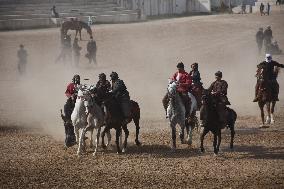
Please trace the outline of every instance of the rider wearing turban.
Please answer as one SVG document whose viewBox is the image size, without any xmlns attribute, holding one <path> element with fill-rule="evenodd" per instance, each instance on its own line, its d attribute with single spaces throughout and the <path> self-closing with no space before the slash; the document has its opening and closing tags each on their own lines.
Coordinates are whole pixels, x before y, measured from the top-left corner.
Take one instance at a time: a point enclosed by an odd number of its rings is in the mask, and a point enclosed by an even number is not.
<svg viewBox="0 0 284 189">
<path fill-rule="evenodd" d="M 257 83 L 255 87 L 255 98 L 253 101 L 253 102 L 257 102 L 259 99 L 258 93 L 260 88 L 261 88 L 265 87 L 260 84 L 264 83 L 261 81 L 267 79 L 268 83 L 269 88 L 270 87 L 272 95 L 272 100 L 275 101 L 279 101 L 278 97 L 279 91 L 279 85 L 277 81 L 277 79 L 278 71 L 275 71 L 275 68 L 284 68 L 284 65 L 277 62 L 273 60 L 271 54 L 266 54 L 266 56 L 265 61 L 264 61 L 257 65 L 257 69 L 258 68 L 256 76 L 258 80 L 257 79 Z"/>
</svg>

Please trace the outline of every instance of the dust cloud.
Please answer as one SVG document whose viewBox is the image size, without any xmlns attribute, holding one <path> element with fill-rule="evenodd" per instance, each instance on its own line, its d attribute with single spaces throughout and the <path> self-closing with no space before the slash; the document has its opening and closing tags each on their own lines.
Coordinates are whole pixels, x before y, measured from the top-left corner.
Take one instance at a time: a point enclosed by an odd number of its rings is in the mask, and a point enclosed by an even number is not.
<svg viewBox="0 0 284 189">
<path fill-rule="evenodd" d="M 87 34 L 83 31 L 83 40 L 78 43 L 83 47 L 79 68 L 62 63 L 55 64 L 55 60 L 60 51 L 59 29 L 47 29 L 4 32 L 0 32 L 0 44 L 1 64 L 0 83 L 1 87 L 0 100 L 1 124 L 42 127 L 46 131 L 56 137 L 63 137 L 63 127 L 59 112 L 66 100 L 64 93 L 67 85 L 71 80 L 74 74 L 80 74 L 82 79 L 87 77 L 90 81 L 81 81 L 90 84 L 96 84 L 99 73 L 104 72 L 108 77 L 111 71 L 116 71 L 126 84 L 133 100 L 139 102 L 141 109 L 142 119 L 164 119 L 165 115 L 161 102 L 162 98 L 166 91 L 167 80 L 176 70 L 176 62 L 183 61 L 188 72 L 192 63 L 198 62 L 204 87 L 209 87 L 210 83 L 214 81 L 214 73 L 219 70 L 223 72 L 223 78 L 229 83 L 228 96 L 232 107 L 241 115 L 258 115 L 257 105 L 251 102 L 254 95 L 255 69 L 258 62 L 262 60 L 264 55 L 259 56 L 256 47 L 254 36 L 258 27 L 267 25 L 270 21 L 268 17 L 261 24 L 254 14 L 248 18 L 231 15 L 223 15 L 219 16 L 203 16 L 179 18 L 141 23 L 127 24 L 101 25 L 95 26 L 95 37 L 98 47 L 97 61 L 98 65 L 90 65 L 84 56 L 86 52 Z M 19 44 L 24 44 L 29 54 L 26 76 L 20 76 L 17 71 L 17 59 L 16 54 Z M 284 44 L 284 38 L 276 22 L 271 29 L 277 28 L 274 32 L 274 36 L 278 38 L 278 44 Z M 273 58 L 283 62 L 283 57 L 278 56 Z M 280 82 L 284 82 L 283 74 L 281 73 L 279 78 Z M 69 32 L 74 40 L 74 31 Z M 284 93 L 283 89 L 279 94 Z"/>
</svg>

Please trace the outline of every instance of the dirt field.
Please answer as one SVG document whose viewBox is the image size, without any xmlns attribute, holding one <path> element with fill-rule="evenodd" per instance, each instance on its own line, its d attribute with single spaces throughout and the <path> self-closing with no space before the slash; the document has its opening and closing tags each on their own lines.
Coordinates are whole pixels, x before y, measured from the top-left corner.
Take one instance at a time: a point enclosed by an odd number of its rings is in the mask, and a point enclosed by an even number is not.
<svg viewBox="0 0 284 189">
<path fill-rule="evenodd" d="M 284 12 L 274 11 L 271 16 L 245 15 L 218 15 L 177 18 L 130 24 L 100 25 L 94 28 L 98 47 L 98 65 L 89 65 L 85 57 L 87 38 L 86 32 L 80 44 L 83 48 L 79 69 L 67 64 L 54 62 L 60 51 L 59 29 L 53 29 L 14 31 L 0 33 L 0 139 L 0 188 L 159 188 L 284 188 L 284 104 L 284 73 L 280 72 L 278 80 L 280 84 L 280 100 L 276 108 L 276 124 L 266 129 L 259 129 L 260 120 L 258 107 L 253 101 L 256 64 L 264 59 L 264 54 L 258 55 L 255 40 L 255 34 L 259 27 L 271 25 L 274 37 L 278 42 L 280 48 L 284 49 Z M 66 101 L 64 94 L 66 85 L 70 82 L 74 74 L 78 73 L 84 78 L 89 78 L 88 84 L 95 83 L 99 73 L 104 72 L 109 75 L 111 71 L 117 71 L 121 79 L 125 81 L 132 98 L 140 103 L 141 111 L 141 140 L 143 144 L 140 148 L 134 145 L 134 124 L 129 125 L 130 131 L 129 148 L 125 154 L 117 155 L 112 145 L 106 152 L 100 149 L 97 156 L 93 158 L 91 148 L 80 159 L 76 155 L 76 146 L 65 150 L 63 142 L 64 138 L 63 125 L 58 113 Z M 178 143 L 178 150 L 174 154 L 170 150 L 170 130 L 161 103 L 161 99 L 165 92 L 168 78 L 175 72 L 177 61 L 183 61 L 188 71 L 192 62 L 198 62 L 204 86 L 208 87 L 214 79 L 214 73 L 218 70 L 222 71 L 224 78 L 229 84 L 229 100 L 239 115 L 236 126 L 235 150 L 229 151 L 229 132 L 224 130 L 220 154 L 216 158 L 213 154 L 212 135 L 208 135 L 205 142 L 206 153 L 200 154 L 198 134 L 195 130 L 193 147 Z M 29 54 L 26 76 L 20 76 L 17 71 L 17 59 L 16 54 L 20 43 L 24 44 Z M 284 55 L 272 56 L 277 61 L 284 64 Z M 73 39 L 75 32 L 71 32 Z"/>
</svg>

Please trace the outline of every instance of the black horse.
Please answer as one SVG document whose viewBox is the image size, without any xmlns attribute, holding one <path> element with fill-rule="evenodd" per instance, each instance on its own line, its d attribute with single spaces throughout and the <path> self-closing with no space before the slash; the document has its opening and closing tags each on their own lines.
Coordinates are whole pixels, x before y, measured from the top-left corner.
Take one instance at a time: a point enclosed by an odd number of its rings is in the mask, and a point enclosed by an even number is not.
<svg viewBox="0 0 284 189">
<path fill-rule="evenodd" d="M 217 155 L 219 151 L 219 149 L 221 142 L 221 135 L 222 125 L 219 119 L 219 116 L 216 107 L 216 102 L 213 96 L 206 90 L 204 90 L 204 94 L 202 98 L 202 103 L 200 111 L 200 119 L 202 120 L 204 129 L 200 137 L 201 144 L 200 146 L 201 152 L 204 152 L 204 148 L 203 143 L 205 135 L 210 131 L 213 133 L 214 137 L 213 145 L 214 149 L 214 153 Z M 235 122 L 237 118 L 237 114 L 236 113 L 233 109 L 226 107 L 226 113 L 227 121 L 226 125 L 228 129 L 229 127 L 231 131 L 231 137 L 230 148 L 233 149 L 233 145 L 235 132 L 234 125 L 235 127 Z"/>
<path fill-rule="evenodd" d="M 105 128 L 102 133 L 102 147 L 105 148 L 104 139 L 105 133 L 109 130 L 113 128 L 116 129 L 116 138 L 117 152 L 120 154 L 121 150 L 119 146 L 119 138 L 121 134 L 122 128 L 125 133 L 125 140 L 123 146 L 123 151 L 125 151 L 127 146 L 127 140 L 129 133 L 128 128 L 127 130 L 127 125 L 129 123 L 133 120 L 136 127 L 136 137 L 135 142 L 137 146 L 141 146 L 141 142 L 139 140 L 139 133 L 140 127 L 139 123 L 140 119 L 140 108 L 138 103 L 130 99 L 131 118 L 127 124 L 126 125 L 124 122 L 124 117 L 122 113 L 122 111 L 118 102 L 110 93 L 105 96 L 108 96 L 104 99 L 103 104 L 105 115 Z"/>
</svg>

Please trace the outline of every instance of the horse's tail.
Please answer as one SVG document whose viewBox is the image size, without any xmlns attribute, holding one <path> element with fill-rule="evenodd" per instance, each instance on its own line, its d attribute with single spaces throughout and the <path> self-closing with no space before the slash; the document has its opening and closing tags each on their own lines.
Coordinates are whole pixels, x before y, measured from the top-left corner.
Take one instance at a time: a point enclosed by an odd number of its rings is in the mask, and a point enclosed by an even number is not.
<svg viewBox="0 0 284 189">
<path fill-rule="evenodd" d="M 139 105 L 136 101 L 132 100 L 130 101 L 131 105 L 131 113 L 133 118 L 136 117 L 134 118 L 140 119 L 140 109 Z"/>
</svg>

